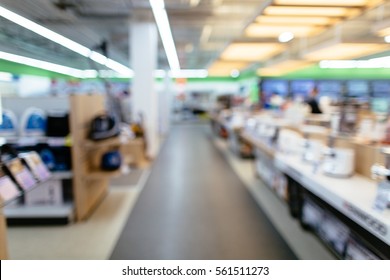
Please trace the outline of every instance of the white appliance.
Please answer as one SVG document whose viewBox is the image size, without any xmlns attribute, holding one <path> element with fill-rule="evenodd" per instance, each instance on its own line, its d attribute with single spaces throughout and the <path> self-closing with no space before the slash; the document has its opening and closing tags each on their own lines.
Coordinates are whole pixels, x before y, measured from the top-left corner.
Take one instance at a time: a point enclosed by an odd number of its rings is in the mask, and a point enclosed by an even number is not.
<svg viewBox="0 0 390 280">
<path fill-rule="evenodd" d="M 324 152 L 324 158 L 322 166 L 322 169 L 325 175 L 333 177 L 337 177 L 344 178 L 352 176 L 354 172 L 355 162 L 355 155 L 354 150 L 350 149 L 340 148 L 327 148 Z"/>
<path fill-rule="evenodd" d="M 320 163 L 321 160 L 323 156 L 324 145 L 320 141 L 316 140 L 306 139 L 304 140 L 303 141 L 303 147 L 302 160 L 306 163 Z"/>
<path fill-rule="evenodd" d="M 302 154 L 302 147 L 303 149 L 302 143 L 303 139 L 301 135 L 297 132 L 287 129 L 281 129 L 279 133 L 278 142 L 278 150 L 283 153 L 286 154 Z"/>
</svg>

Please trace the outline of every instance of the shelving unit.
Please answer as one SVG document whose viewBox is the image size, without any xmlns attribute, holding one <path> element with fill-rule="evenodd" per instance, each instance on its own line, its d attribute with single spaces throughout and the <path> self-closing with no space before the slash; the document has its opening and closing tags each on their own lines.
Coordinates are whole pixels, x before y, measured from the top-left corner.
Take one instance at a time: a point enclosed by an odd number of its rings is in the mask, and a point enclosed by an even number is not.
<svg viewBox="0 0 390 280">
<path fill-rule="evenodd" d="M 76 221 L 86 220 L 93 211 L 103 199 L 108 191 L 109 183 L 109 179 L 113 177 L 122 174 L 122 170 L 107 172 L 99 170 L 100 156 L 105 152 L 113 148 L 118 148 L 123 144 L 127 143 L 127 139 L 120 136 L 100 141 L 92 141 L 88 139 L 90 124 L 93 118 L 105 111 L 105 95 L 72 95 L 70 99 L 71 114 L 70 115 L 70 126 L 72 134 L 72 155 L 73 177 L 73 198 L 75 210 Z"/>
<path fill-rule="evenodd" d="M 307 228 L 302 219 L 303 206 L 306 200 L 311 200 L 330 217 L 338 221 L 347 230 L 348 242 L 352 239 L 357 239 L 379 258 L 390 259 L 390 213 L 388 209 L 382 212 L 374 211 L 373 206 L 376 195 L 377 184 L 369 176 L 370 167 L 373 163 L 384 160 L 379 154 L 379 147 L 360 144 L 353 138 L 336 138 L 336 144 L 344 147 L 353 148 L 358 152 L 356 156 L 357 160 L 354 176 L 342 179 L 326 176 L 321 171 L 316 169 L 310 164 L 304 163 L 299 155 L 287 154 L 280 152 L 275 148 L 269 147 L 259 138 L 247 132 L 243 132 L 242 137 L 246 139 L 256 147 L 256 171 L 261 179 L 270 187 L 275 188 L 272 184 L 275 180 L 267 180 L 270 167 L 287 178 L 287 188 L 288 192 L 286 198 L 292 217 L 297 218 L 304 228 Z M 323 240 L 315 229 L 311 229 L 338 258 L 344 258 L 343 254 L 338 252 Z M 262 161 L 266 161 L 264 165 L 258 166 Z"/>
</svg>

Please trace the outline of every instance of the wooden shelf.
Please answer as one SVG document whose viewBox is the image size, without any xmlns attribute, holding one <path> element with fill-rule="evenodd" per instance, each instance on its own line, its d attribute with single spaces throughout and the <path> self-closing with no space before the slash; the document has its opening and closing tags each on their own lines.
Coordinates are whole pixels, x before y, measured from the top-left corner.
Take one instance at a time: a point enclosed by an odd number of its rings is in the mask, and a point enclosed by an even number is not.
<svg viewBox="0 0 390 280">
<path fill-rule="evenodd" d="M 114 137 L 103 140 L 98 141 L 86 140 L 85 141 L 83 145 L 84 148 L 88 149 L 105 148 L 109 146 L 120 146 L 120 145 L 128 143 L 130 141 L 131 141 L 128 137 L 121 135 Z"/>
<path fill-rule="evenodd" d="M 15 145 L 26 146 L 34 146 L 38 144 L 47 144 L 50 146 L 55 147 L 70 146 L 70 144 L 67 138 L 65 137 L 57 137 L 37 136 L 11 136 L 7 137 L 2 137 L 0 138 L 2 143 L 17 144 Z"/>
<path fill-rule="evenodd" d="M 122 175 L 127 174 L 131 171 L 130 170 L 128 166 L 124 166 L 119 169 L 114 171 L 108 171 L 96 170 L 92 170 L 86 174 L 86 178 L 90 180 L 94 180 L 109 179 L 121 176 Z"/>
<path fill-rule="evenodd" d="M 73 177 L 73 172 L 71 171 L 53 171 L 51 174 L 51 175 L 50 179 L 59 180 L 68 179 L 72 179 Z"/>
</svg>

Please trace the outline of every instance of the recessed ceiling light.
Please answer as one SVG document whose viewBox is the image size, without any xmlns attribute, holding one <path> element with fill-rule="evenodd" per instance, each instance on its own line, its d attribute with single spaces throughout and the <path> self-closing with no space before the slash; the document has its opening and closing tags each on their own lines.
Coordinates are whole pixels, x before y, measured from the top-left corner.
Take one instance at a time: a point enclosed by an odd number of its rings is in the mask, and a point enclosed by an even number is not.
<svg viewBox="0 0 390 280">
<path fill-rule="evenodd" d="M 248 66 L 248 62 L 230 61 L 217 60 L 208 68 L 208 72 L 209 76 L 226 76 L 226 77 L 231 75 L 233 70 L 241 70 Z"/>
<path fill-rule="evenodd" d="M 292 16 L 317 16 L 340 17 L 345 17 L 354 16 L 359 14 L 361 10 L 357 8 L 333 7 L 308 7 L 286 6 L 268 6 L 264 11 L 265 16 L 266 15 Z"/>
<path fill-rule="evenodd" d="M 261 23 L 281 24 L 279 25 L 288 24 L 295 24 L 316 25 L 329 25 L 334 24 L 340 20 L 337 18 L 328 17 L 314 16 L 268 16 L 262 15 L 256 18 L 256 22 Z"/>
<path fill-rule="evenodd" d="M 237 69 L 233 69 L 230 74 L 232 76 L 230 77 L 236 78 L 240 75 L 240 71 Z"/>
<path fill-rule="evenodd" d="M 339 44 L 334 44 L 310 51 L 305 54 L 305 58 L 309 60 L 315 61 L 326 60 L 332 60 L 349 59 L 358 58 L 363 56 L 381 52 L 388 50 L 389 46 L 386 44 L 364 43 L 337 43 Z"/>
<path fill-rule="evenodd" d="M 278 38 L 279 42 L 284 43 L 291 41 L 294 37 L 294 33 L 287 31 L 289 32 L 284 32 L 280 34 Z"/>
<path fill-rule="evenodd" d="M 288 32 L 293 33 L 295 37 L 305 37 L 315 35 L 321 32 L 323 28 L 310 25 L 292 25 L 262 24 L 252 23 L 254 24 L 249 25 L 245 31 L 245 35 L 249 37 L 264 38 L 277 38 L 283 33 Z"/>
<path fill-rule="evenodd" d="M 286 47 L 278 43 L 231 43 L 225 50 L 220 57 L 224 60 L 239 61 L 245 61 L 252 62 L 261 61 L 269 58 L 281 52 L 286 48 Z"/>
<path fill-rule="evenodd" d="M 354 7 L 360 6 L 364 6 L 368 4 L 369 0 L 341 0 L 343 1 L 337 0 L 274 0 L 274 4 L 277 5 L 289 5 L 316 6 L 350 6 Z"/>
</svg>

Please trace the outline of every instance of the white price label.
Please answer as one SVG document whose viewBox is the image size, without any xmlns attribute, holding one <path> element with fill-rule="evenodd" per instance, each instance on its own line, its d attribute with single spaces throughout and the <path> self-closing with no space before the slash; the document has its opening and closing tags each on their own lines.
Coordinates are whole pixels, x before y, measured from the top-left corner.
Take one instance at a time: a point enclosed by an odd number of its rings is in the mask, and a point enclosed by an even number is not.
<svg viewBox="0 0 390 280">
<path fill-rule="evenodd" d="M 38 140 L 37 138 L 33 137 L 23 137 L 18 140 L 18 145 L 23 146 L 33 146 L 37 145 L 39 141 Z"/>
<path fill-rule="evenodd" d="M 55 146 L 64 146 L 66 141 L 65 142 L 65 138 L 57 137 L 51 137 L 47 139 L 47 144 L 54 147 Z"/>
</svg>

